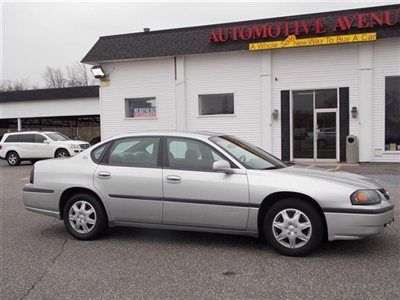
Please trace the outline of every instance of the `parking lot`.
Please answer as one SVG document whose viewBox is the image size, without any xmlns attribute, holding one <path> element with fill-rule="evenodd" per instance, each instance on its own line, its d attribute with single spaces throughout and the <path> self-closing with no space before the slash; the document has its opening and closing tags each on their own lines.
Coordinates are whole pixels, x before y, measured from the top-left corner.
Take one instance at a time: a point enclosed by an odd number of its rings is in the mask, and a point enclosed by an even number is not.
<svg viewBox="0 0 400 300">
<path fill-rule="evenodd" d="M 2 299 L 132 299 L 141 298 L 164 299 L 211 299 L 224 298 L 235 299 L 256 298 L 275 299 L 279 298 L 294 299 L 314 298 L 319 299 L 400 299 L 400 215 L 400 164 L 363 164 L 358 167 L 340 167 L 344 170 L 367 175 L 383 183 L 396 203 L 395 223 L 388 227 L 383 234 L 358 241 L 339 241 L 325 244 L 313 255 L 303 258 L 292 258 L 279 255 L 263 241 L 247 237 L 201 233 L 123 228 L 113 228 L 99 240 L 86 242 L 75 240 L 65 231 L 62 221 L 28 212 L 24 209 L 21 197 L 22 186 L 29 181 L 30 163 L 11 168 L 2 160 L 0 166 L 1 210 L 1 273 Z"/>
</svg>

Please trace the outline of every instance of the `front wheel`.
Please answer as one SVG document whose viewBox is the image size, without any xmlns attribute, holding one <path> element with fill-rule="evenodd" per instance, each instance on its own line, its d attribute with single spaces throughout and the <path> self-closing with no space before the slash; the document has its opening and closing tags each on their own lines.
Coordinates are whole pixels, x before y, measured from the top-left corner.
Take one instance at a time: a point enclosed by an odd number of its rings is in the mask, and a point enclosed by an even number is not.
<svg viewBox="0 0 400 300">
<path fill-rule="evenodd" d="M 60 149 L 56 151 L 55 156 L 57 158 L 65 157 L 69 157 L 70 156 L 69 152 L 65 149 Z"/>
<path fill-rule="evenodd" d="M 77 239 L 86 240 L 91 240 L 97 238 L 102 233 L 103 233 L 106 227 L 106 216 L 103 208 L 96 198 L 88 194 L 78 194 L 71 197 L 67 202 L 63 210 L 64 224 L 68 232 Z"/>
<path fill-rule="evenodd" d="M 279 201 L 270 208 L 265 215 L 263 227 L 264 233 L 267 240 L 276 250 L 282 254 L 290 256 L 304 256 L 315 250 L 320 244 L 322 240 L 324 231 L 322 219 L 318 211 L 310 204 L 300 199 L 291 198 Z"/>
<path fill-rule="evenodd" d="M 17 152 L 13 151 L 11 151 L 6 155 L 6 159 L 9 165 L 12 166 L 16 166 L 20 165 L 21 160 L 20 157 Z"/>
</svg>

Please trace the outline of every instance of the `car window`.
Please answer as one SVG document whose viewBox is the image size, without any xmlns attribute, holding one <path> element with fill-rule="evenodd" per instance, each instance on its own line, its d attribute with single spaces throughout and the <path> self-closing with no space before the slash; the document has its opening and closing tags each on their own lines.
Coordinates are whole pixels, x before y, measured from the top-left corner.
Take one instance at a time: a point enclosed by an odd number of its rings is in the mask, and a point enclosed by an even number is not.
<svg viewBox="0 0 400 300">
<path fill-rule="evenodd" d="M 13 143 L 18 142 L 18 136 L 14 134 L 13 135 L 9 135 L 5 140 L 4 142 L 7 143 Z"/>
<path fill-rule="evenodd" d="M 127 138 L 114 141 L 109 153 L 108 164 L 113 165 L 121 166 L 138 167 L 145 167 L 150 168 L 158 166 L 158 156 L 160 139 L 157 137 L 136 137 L 132 138 Z"/>
<path fill-rule="evenodd" d="M 167 138 L 168 167 L 175 169 L 193 170 L 206 171 L 213 171 L 213 163 L 218 160 L 223 160 L 220 154 L 219 154 L 211 147 L 202 142 L 189 139 L 181 138 Z"/>
<path fill-rule="evenodd" d="M 110 143 L 106 143 L 94 149 L 91 153 L 92 160 L 96 163 L 99 163 L 103 154 L 107 148 L 109 144 Z"/>
<path fill-rule="evenodd" d="M 17 137 L 17 142 L 22 143 L 35 143 L 35 135 L 33 134 L 20 134 L 16 135 Z"/>
<path fill-rule="evenodd" d="M 35 143 L 44 143 L 44 142 L 46 139 L 43 135 L 37 134 L 33 135 L 35 136 Z"/>
<path fill-rule="evenodd" d="M 257 147 L 251 144 L 244 141 L 231 136 L 216 136 L 209 139 L 222 148 L 236 159 L 242 163 L 246 168 L 251 169 L 257 169 L 259 170 L 283 168 L 287 166 L 278 159 L 272 155 Z"/>
</svg>

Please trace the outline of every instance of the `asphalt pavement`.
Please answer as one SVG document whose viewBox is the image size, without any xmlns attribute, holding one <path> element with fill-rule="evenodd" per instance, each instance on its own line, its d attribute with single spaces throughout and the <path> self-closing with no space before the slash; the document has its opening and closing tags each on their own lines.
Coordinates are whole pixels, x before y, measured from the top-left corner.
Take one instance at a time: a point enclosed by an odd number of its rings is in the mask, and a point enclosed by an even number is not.
<svg viewBox="0 0 400 300">
<path fill-rule="evenodd" d="M 400 299 L 400 183 L 400 164 L 362 164 L 358 167 L 340 167 L 344 170 L 356 173 L 365 174 L 383 183 L 396 203 L 395 223 L 387 228 L 383 234 L 356 241 L 340 241 L 323 244 L 317 252 L 310 256 L 302 258 L 293 258 L 279 255 L 265 242 L 254 238 L 216 234 L 125 228 L 113 228 L 101 239 L 94 241 L 78 241 L 66 233 L 62 221 L 29 212 L 24 209 L 22 201 L 22 186 L 29 181 L 29 175 L 32 165 L 27 164 L 17 167 L 9 167 L 3 160 L 0 164 L 1 260 L 1 299 L 251 299 Z"/>
</svg>

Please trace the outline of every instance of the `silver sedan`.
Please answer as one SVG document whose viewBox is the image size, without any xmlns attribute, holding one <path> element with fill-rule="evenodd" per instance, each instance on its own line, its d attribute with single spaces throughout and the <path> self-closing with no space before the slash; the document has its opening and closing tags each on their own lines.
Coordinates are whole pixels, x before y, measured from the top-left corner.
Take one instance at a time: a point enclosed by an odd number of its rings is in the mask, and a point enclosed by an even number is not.
<svg viewBox="0 0 400 300">
<path fill-rule="evenodd" d="M 265 238 L 276 250 L 285 255 L 300 256 L 308 254 L 318 247 L 322 240 L 357 239 L 382 232 L 385 226 L 394 220 L 394 205 L 385 189 L 373 180 L 358 175 L 337 171 L 297 166 L 289 166 L 273 156 L 257 147 L 233 136 L 202 132 L 195 133 L 175 132 L 148 132 L 117 137 L 98 144 L 71 158 L 62 158 L 37 162 L 32 170 L 30 182 L 23 188 L 23 199 L 26 209 L 62 219 L 68 232 L 76 238 L 84 240 L 97 238 L 108 226 L 125 226 L 200 231 L 246 235 Z"/>
</svg>

